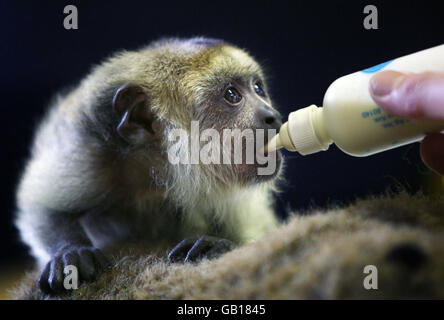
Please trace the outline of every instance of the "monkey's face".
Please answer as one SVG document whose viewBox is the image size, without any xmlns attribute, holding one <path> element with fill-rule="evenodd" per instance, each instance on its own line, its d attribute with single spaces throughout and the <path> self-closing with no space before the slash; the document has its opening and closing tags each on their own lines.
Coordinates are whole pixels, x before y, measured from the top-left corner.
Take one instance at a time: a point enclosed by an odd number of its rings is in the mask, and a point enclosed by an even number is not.
<svg viewBox="0 0 444 320">
<path fill-rule="evenodd" d="M 214 130 L 219 133 L 220 151 L 220 161 L 218 173 L 230 176 L 234 180 L 242 184 L 248 184 L 267 181 L 275 177 L 279 172 L 281 165 L 281 156 L 279 151 L 268 154 L 263 154 L 262 148 L 278 131 L 282 123 L 280 114 L 273 106 L 266 88 L 264 76 L 261 68 L 250 56 L 240 49 L 228 46 L 222 46 L 208 49 L 207 58 L 208 63 L 195 73 L 189 77 L 199 79 L 189 82 L 185 81 L 186 84 L 193 84 L 186 89 L 194 92 L 194 98 L 193 119 L 198 121 L 201 137 L 201 157 L 211 153 L 203 150 L 202 146 L 209 146 L 210 138 L 202 132 L 208 129 Z M 243 151 L 241 156 L 239 150 Z"/>
<path fill-rule="evenodd" d="M 147 165 L 161 172 L 160 179 L 176 181 L 169 184 L 180 186 L 194 184 L 208 190 L 211 185 L 220 185 L 230 187 L 234 184 L 245 186 L 271 180 L 278 175 L 281 165 L 281 156 L 278 150 L 268 154 L 263 153 L 263 147 L 277 132 L 282 124 L 279 112 L 274 109 L 265 85 L 264 73 L 258 63 L 242 50 L 222 43 L 203 44 L 199 43 L 173 42 L 150 49 L 145 53 L 148 62 L 139 68 L 136 85 L 130 84 L 122 86 L 115 94 L 113 102 L 118 118 L 117 133 L 131 146 L 136 145 L 144 153 L 142 158 L 147 158 Z M 178 130 L 186 131 L 183 135 L 174 133 Z M 188 181 L 178 183 L 178 179 Z M 170 166 L 164 165 L 167 160 Z"/>
</svg>

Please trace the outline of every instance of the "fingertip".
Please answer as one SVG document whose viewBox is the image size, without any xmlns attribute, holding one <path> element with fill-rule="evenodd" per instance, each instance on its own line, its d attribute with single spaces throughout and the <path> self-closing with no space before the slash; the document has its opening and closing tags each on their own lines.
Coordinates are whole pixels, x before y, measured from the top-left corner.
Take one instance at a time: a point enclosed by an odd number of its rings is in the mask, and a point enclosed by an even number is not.
<svg viewBox="0 0 444 320">
<path fill-rule="evenodd" d="M 404 103 L 402 99 L 397 92 L 401 82 L 406 79 L 407 75 L 403 73 L 389 70 L 390 71 L 383 71 L 376 74 L 370 79 L 369 86 L 369 91 L 373 100 L 374 100 L 377 105 L 387 112 L 394 115 L 399 116 L 405 116 Z"/>
<path fill-rule="evenodd" d="M 387 71 L 383 71 L 376 74 L 370 79 L 370 92 L 373 97 L 380 99 L 390 94 L 397 85 L 407 74 L 395 71 L 389 70 Z"/>
<path fill-rule="evenodd" d="M 100 267 L 104 269 L 108 269 L 112 267 L 111 263 L 109 261 L 106 257 L 100 250 L 96 248 L 93 251 L 98 262 Z"/>
<path fill-rule="evenodd" d="M 91 281 L 95 279 L 96 273 L 96 269 L 92 252 L 87 249 L 80 249 L 79 252 L 80 260 L 79 258 L 80 270 L 79 269 L 82 280 Z"/>
<path fill-rule="evenodd" d="M 45 293 L 50 293 L 50 289 L 49 285 L 48 280 L 50 269 L 50 263 L 47 263 L 38 280 L 37 280 L 40 290 Z"/>
<path fill-rule="evenodd" d="M 395 71 L 384 71 L 377 74 L 370 79 L 369 90 L 372 97 L 376 104 L 389 113 L 403 118 L 424 119 L 444 119 L 444 96 L 443 92 L 444 84 L 444 74 L 428 72 L 403 74 Z"/>
<path fill-rule="evenodd" d="M 48 281 L 50 289 L 54 292 L 57 293 L 61 293 L 63 290 L 63 280 L 64 276 L 63 271 L 63 265 L 62 261 L 59 257 L 52 260 L 51 263 Z"/>
</svg>

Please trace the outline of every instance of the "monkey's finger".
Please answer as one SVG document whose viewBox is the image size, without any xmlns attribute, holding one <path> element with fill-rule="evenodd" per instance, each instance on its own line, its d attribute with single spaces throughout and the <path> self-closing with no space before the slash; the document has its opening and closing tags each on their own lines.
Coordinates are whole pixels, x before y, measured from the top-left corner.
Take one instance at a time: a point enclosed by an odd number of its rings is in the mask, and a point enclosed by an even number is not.
<svg viewBox="0 0 444 320">
<path fill-rule="evenodd" d="M 51 262 L 48 262 L 45 267 L 38 280 L 38 284 L 41 291 L 48 294 L 49 292 L 50 294 L 51 290 L 48 281 L 50 270 L 50 266 Z"/>
<path fill-rule="evenodd" d="M 107 269 L 111 268 L 111 264 L 104 254 L 99 249 L 95 248 L 93 251 L 93 253 L 97 262 L 97 263 L 101 270 L 102 269 Z"/>
<path fill-rule="evenodd" d="M 59 293 L 63 291 L 63 282 L 64 278 L 63 269 L 63 263 L 62 258 L 58 257 L 51 261 L 50 271 L 49 278 L 48 282 L 50 287 L 53 292 Z"/>
<path fill-rule="evenodd" d="M 235 246 L 233 242 L 226 239 L 220 239 L 214 244 L 212 248 L 208 250 L 208 251 L 205 255 L 207 259 L 212 259 L 216 258 L 225 253 L 235 248 Z"/>
<path fill-rule="evenodd" d="M 188 238 L 183 240 L 172 249 L 168 255 L 168 261 L 171 263 L 182 261 L 186 258 L 188 251 L 192 248 L 195 243 L 197 239 L 198 238 Z"/>
<path fill-rule="evenodd" d="M 185 259 L 185 262 L 192 262 L 197 260 L 203 256 L 211 247 L 213 243 L 213 242 L 208 240 L 204 237 L 200 237 L 189 251 Z"/>
<path fill-rule="evenodd" d="M 90 250 L 86 249 L 81 249 L 79 253 L 80 257 L 79 267 L 80 267 L 79 273 L 80 273 L 82 279 L 86 280 L 87 281 L 91 281 L 95 279 L 96 273 L 96 268 L 93 254 Z"/>
<path fill-rule="evenodd" d="M 77 252 L 71 251 L 64 254 L 62 259 L 65 267 L 71 265 L 78 267 L 79 265 L 79 256 Z"/>
<path fill-rule="evenodd" d="M 62 258 L 64 266 L 64 267 L 71 266 L 75 266 L 78 270 L 79 266 L 79 257 L 78 253 L 74 251 L 70 251 L 70 252 L 65 253 Z"/>
</svg>

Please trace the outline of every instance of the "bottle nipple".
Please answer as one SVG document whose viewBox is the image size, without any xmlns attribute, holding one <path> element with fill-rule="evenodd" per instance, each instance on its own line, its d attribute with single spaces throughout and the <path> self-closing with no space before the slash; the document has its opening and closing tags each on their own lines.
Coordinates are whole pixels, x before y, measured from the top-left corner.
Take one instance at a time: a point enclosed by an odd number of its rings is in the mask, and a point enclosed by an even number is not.
<svg viewBox="0 0 444 320">
<path fill-rule="evenodd" d="M 283 145 L 280 139 L 280 138 L 279 134 L 276 134 L 267 144 L 264 149 L 265 152 L 271 152 L 279 149 L 283 147 Z"/>
<path fill-rule="evenodd" d="M 278 134 L 271 139 L 264 149 L 265 152 L 273 151 L 283 147 L 290 151 L 297 151 L 303 155 L 309 154 L 323 150 L 327 150 L 330 143 L 332 143 L 331 139 L 320 140 L 316 134 L 315 123 L 319 130 L 324 123 L 319 122 L 319 116 L 322 115 L 322 108 L 319 108 L 312 104 L 311 106 L 297 110 L 297 111 L 290 113 L 288 121 L 283 124 L 280 129 Z M 316 117 L 315 112 L 318 116 Z"/>
</svg>

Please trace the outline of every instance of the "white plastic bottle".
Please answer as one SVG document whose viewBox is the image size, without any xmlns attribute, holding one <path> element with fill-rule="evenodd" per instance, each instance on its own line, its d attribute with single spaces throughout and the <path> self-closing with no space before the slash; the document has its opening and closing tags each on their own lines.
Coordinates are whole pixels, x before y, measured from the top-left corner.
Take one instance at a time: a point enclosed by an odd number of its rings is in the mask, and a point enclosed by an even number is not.
<svg viewBox="0 0 444 320">
<path fill-rule="evenodd" d="M 270 151 L 275 150 L 282 147 L 305 155 L 328 149 L 329 145 L 334 142 L 345 153 L 355 156 L 366 156 L 421 140 L 426 133 L 444 131 L 444 121 L 401 119 L 385 112 L 371 98 L 369 90 L 369 80 L 377 72 L 384 70 L 393 70 L 403 72 L 422 72 L 427 71 L 444 72 L 444 44 L 432 48 L 386 62 L 371 68 L 341 77 L 332 83 L 324 96 L 323 107 L 318 107 L 314 105 L 290 113 L 288 121 L 281 126 L 280 133 L 273 138 L 266 147 Z"/>
</svg>

